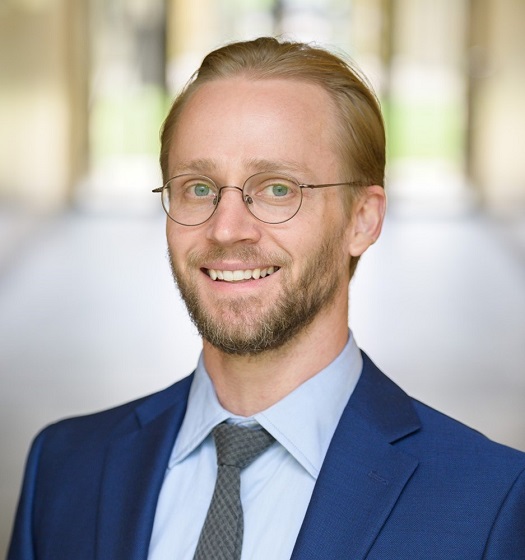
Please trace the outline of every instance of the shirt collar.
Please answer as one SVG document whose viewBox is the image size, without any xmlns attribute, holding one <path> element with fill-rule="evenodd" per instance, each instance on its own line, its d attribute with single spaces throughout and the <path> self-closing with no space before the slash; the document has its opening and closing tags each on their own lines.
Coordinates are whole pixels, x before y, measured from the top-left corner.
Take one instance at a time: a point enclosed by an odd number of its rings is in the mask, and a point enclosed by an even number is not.
<svg viewBox="0 0 525 560">
<path fill-rule="evenodd" d="M 182 461 L 200 445 L 216 425 L 231 418 L 235 422 L 257 422 L 263 427 L 294 457 L 312 477 L 317 478 L 329 445 L 343 411 L 358 381 L 362 368 L 362 356 L 350 332 L 348 341 L 341 353 L 329 365 L 274 405 L 248 419 L 234 416 L 220 405 L 212 383 L 205 369 L 201 354 L 189 394 L 187 411 L 177 438 L 175 444 L 168 468 Z"/>
<path fill-rule="evenodd" d="M 210 433 L 215 426 L 231 417 L 230 413 L 220 405 L 213 385 L 205 369 L 202 352 L 201 352 L 189 392 L 187 409 L 173 449 L 168 468 L 172 468 L 174 464 L 182 461 L 197 448 Z"/>
</svg>

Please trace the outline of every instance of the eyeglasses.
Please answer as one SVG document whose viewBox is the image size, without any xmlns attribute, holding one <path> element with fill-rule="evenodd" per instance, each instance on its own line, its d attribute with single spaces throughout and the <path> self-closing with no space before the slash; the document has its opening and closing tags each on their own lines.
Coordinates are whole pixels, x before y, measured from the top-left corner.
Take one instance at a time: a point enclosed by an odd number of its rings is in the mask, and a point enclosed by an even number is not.
<svg viewBox="0 0 525 560">
<path fill-rule="evenodd" d="M 165 185 L 152 191 L 161 194 L 162 205 L 168 217 L 180 225 L 189 226 L 201 225 L 212 217 L 220 202 L 224 189 L 235 189 L 241 192 L 243 202 L 252 215 L 261 222 L 272 224 L 280 224 L 292 219 L 298 212 L 301 206 L 303 198 L 303 189 L 307 188 L 312 189 L 339 186 L 366 186 L 359 182 L 349 182 L 322 184 L 302 184 L 290 177 L 277 175 L 271 172 L 262 172 L 250 176 L 244 183 L 242 188 L 228 185 L 220 187 L 210 178 L 206 176 L 193 174 L 182 174 L 168 180 Z"/>
</svg>

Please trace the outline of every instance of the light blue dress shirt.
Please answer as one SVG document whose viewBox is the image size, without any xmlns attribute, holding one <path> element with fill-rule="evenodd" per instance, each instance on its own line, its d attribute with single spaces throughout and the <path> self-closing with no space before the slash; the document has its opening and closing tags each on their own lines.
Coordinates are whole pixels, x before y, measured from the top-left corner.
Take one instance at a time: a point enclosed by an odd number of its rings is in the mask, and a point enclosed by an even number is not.
<svg viewBox="0 0 525 560">
<path fill-rule="evenodd" d="M 220 422 L 229 421 L 249 426 L 258 423 L 274 436 L 276 442 L 241 473 L 241 498 L 244 516 L 244 534 L 242 560 L 286 560 L 290 558 L 327 450 L 344 408 L 356 385 L 362 369 L 362 357 L 351 333 L 348 342 L 339 356 L 328 366 L 271 407 L 248 418 L 234 416 L 220 405 L 211 382 L 200 357 L 189 395 L 188 408 L 171 455 L 157 506 L 149 552 L 148 560 L 192 560 L 213 492 L 217 473 L 215 448 L 211 431 Z"/>
</svg>

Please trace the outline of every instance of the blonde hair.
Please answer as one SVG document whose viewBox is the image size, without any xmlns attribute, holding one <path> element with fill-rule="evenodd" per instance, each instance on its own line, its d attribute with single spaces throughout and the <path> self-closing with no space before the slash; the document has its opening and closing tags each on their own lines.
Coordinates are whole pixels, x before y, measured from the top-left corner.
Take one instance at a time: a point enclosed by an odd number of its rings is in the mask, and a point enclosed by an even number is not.
<svg viewBox="0 0 525 560">
<path fill-rule="evenodd" d="M 201 65 L 175 100 L 161 129 L 161 142 L 160 163 L 164 181 L 170 179 L 168 165 L 170 142 L 182 110 L 193 93 L 203 84 L 214 80 L 241 76 L 256 80 L 281 78 L 316 84 L 323 88 L 331 98 L 338 114 L 337 122 L 336 147 L 339 153 L 342 172 L 346 174 L 341 180 L 356 181 L 364 186 L 373 185 L 384 186 L 385 150 L 385 138 L 384 125 L 378 100 L 363 76 L 347 62 L 324 49 L 303 43 L 281 40 L 271 37 L 262 37 L 255 40 L 231 43 L 208 54 Z M 359 189 L 348 189 L 344 190 L 347 209 L 351 208 L 352 203 L 359 194 Z M 350 267 L 352 275 L 358 259 L 353 257 Z"/>
</svg>

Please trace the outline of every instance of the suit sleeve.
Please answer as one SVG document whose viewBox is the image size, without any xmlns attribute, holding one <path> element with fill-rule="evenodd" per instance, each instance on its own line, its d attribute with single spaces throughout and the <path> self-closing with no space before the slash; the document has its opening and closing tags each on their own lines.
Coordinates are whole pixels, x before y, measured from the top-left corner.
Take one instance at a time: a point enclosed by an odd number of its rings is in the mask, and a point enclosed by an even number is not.
<svg viewBox="0 0 525 560">
<path fill-rule="evenodd" d="M 485 560 L 525 560 L 525 469 L 518 477 L 512 486 L 504 500 L 496 518 L 488 540 L 483 558 Z"/>
<path fill-rule="evenodd" d="M 33 443 L 27 460 L 21 493 L 15 518 L 12 536 L 8 551 L 7 560 L 35 560 L 36 557 L 34 548 L 33 537 L 33 506 L 37 473 L 42 444 L 44 437 L 44 431 L 35 438 Z"/>
</svg>

